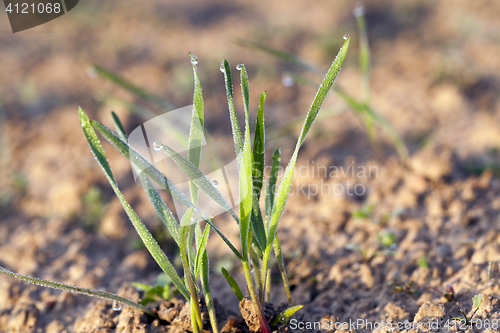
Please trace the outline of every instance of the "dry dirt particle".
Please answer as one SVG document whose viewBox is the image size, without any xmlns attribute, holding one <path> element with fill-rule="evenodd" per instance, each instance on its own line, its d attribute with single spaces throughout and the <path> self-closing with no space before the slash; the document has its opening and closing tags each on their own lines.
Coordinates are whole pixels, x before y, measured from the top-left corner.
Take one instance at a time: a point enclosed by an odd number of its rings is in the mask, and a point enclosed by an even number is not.
<svg viewBox="0 0 500 333">
<path fill-rule="evenodd" d="M 240 307 L 240 311 L 243 317 L 251 332 L 260 332 L 260 325 L 259 320 L 253 303 L 248 297 L 241 300 L 239 307 Z M 269 324 L 276 314 L 273 304 L 269 303 L 265 303 L 264 308 L 264 314 L 266 319 Z"/>
<path fill-rule="evenodd" d="M 388 316 L 389 320 L 391 320 L 404 321 L 409 319 L 409 313 L 403 309 L 404 308 L 398 306 L 392 302 L 389 302 L 384 308 Z"/>
<path fill-rule="evenodd" d="M 442 327 L 441 322 L 442 317 L 445 315 L 445 310 L 443 304 L 436 304 L 431 302 L 427 302 L 422 305 L 416 315 L 415 314 L 414 323 L 423 323 L 428 325 L 428 327 Z"/>
<path fill-rule="evenodd" d="M 170 323 L 179 315 L 183 307 L 183 303 L 179 302 L 178 300 L 174 299 L 173 302 L 165 300 L 160 303 L 159 307 L 157 312 L 160 319 Z"/>
<path fill-rule="evenodd" d="M 66 327 L 57 320 L 54 320 L 46 326 L 46 333 L 68 333 L 68 331 L 64 328 Z"/>
<path fill-rule="evenodd" d="M 12 311 L 7 323 L 7 331 L 18 332 L 33 332 L 39 316 L 39 311 L 33 303 L 32 294 L 32 288 L 28 288 L 22 293 Z"/>
<path fill-rule="evenodd" d="M 85 316 L 81 318 L 76 320 L 74 327 L 75 333 L 82 333 L 93 332 L 105 333 L 112 332 L 116 325 L 112 317 L 113 311 L 111 308 L 111 306 L 104 301 L 99 301 L 94 305 L 86 312 Z"/>
</svg>

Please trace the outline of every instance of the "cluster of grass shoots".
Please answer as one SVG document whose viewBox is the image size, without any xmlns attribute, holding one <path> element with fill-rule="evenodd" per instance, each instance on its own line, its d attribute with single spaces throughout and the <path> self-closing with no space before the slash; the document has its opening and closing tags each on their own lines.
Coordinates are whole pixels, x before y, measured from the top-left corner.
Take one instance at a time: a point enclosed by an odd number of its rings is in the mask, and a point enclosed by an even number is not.
<svg viewBox="0 0 500 333">
<path fill-rule="evenodd" d="M 216 317 L 209 281 L 209 264 L 206 246 L 212 229 L 221 237 L 241 263 L 246 281 L 246 288 L 255 306 L 262 332 L 271 332 L 270 327 L 287 321 L 301 306 L 293 306 L 283 256 L 277 234 L 278 225 L 287 200 L 299 151 L 338 75 L 349 45 L 349 38 L 346 34 L 342 46 L 321 84 L 308 112 L 294 151 L 275 191 L 281 155 L 279 148 L 273 153 L 271 172 L 266 189 L 264 177 L 265 145 L 264 104 L 266 93 L 260 95 L 253 146 L 251 141 L 250 126 L 249 85 L 245 66 L 241 63 L 235 68 L 239 70 L 245 122 L 243 134 L 240 128 L 233 99 L 232 77 L 228 62 L 224 60 L 221 65 L 221 70 L 224 74 L 225 86 L 239 173 L 239 215 L 234 211 L 214 185 L 200 169 L 201 152 L 204 120 L 204 105 L 201 86 L 197 71 L 198 58 L 190 54 L 194 75 L 193 109 L 188 144 L 188 154 L 187 159 L 168 146 L 156 141 L 153 145 L 154 150 L 162 150 L 172 158 L 189 179 L 190 198 L 178 189 L 174 183 L 128 143 L 124 128 L 117 115 L 112 112 L 116 133 L 97 121 L 89 119 L 84 110 L 79 107 L 79 116 L 82 128 L 92 152 L 145 246 L 178 292 L 189 302 L 193 332 L 198 333 L 203 331 L 199 298 L 199 291 L 203 293 L 213 332 L 218 332 Z M 114 177 L 100 141 L 97 132 L 132 162 L 141 183 L 157 213 L 179 248 L 184 273 L 182 279 L 153 236 L 122 194 Z M 200 190 L 230 213 L 239 226 L 241 251 L 214 225 L 211 217 L 207 217 L 198 208 L 198 198 Z M 1 272 L 29 283 L 102 298 L 134 307 L 156 318 L 156 313 L 144 305 L 107 292 L 83 288 L 18 274 L 0 267 Z M 264 315 L 263 307 L 270 294 L 270 261 L 273 251 L 276 257 L 290 305 L 288 309 L 268 323 Z M 148 93 L 112 73 L 97 67 L 94 70 L 145 99 L 168 108 L 173 106 L 164 100 Z M 175 217 L 153 184 L 154 182 L 188 208 L 178 222 Z M 223 270 L 224 275 L 240 300 L 244 297 L 241 289 L 227 271 Z M 138 287 L 150 293 L 146 296 L 156 297 L 165 293 L 165 285 L 160 289 L 142 285 Z M 265 200 L 260 200 L 264 188 L 266 192 Z M 261 209 L 260 201 L 265 201 L 265 207 Z M 199 220 L 206 222 L 203 229 Z"/>
</svg>

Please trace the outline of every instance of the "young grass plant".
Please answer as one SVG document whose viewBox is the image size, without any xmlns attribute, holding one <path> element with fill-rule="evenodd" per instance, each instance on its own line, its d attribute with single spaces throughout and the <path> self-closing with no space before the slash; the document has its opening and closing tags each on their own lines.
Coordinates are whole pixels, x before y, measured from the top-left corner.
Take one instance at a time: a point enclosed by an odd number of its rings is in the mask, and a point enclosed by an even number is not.
<svg viewBox="0 0 500 333">
<path fill-rule="evenodd" d="M 261 332 L 270 333 L 270 328 L 263 311 L 264 301 L 269 298 L 270 280 L 270 258 L 274 249 L 285 288 L 291 307 L 271 321 L 271 327 L 285 321 L 303 306 L 293 306 L 283 257 L 277 234 L 278 225 L 288 197 L 299 151 L 339 73 L 349 45 L 349 36 L 345 35 L 344 43 L 322 82 L 309 110 L 293 153 L 275 192 L 281 155 L 279 149 L 274 152 L 270 176 L 266 192 L 264 211 L 260 208 L 261 196 L 264 187 L 265 145 L 264 104 L 266 93 L 262 93 L 259 103 L 254 141 L 252 147 L 250 129 L 249 83 L 245 67 L 242 63 L 235 67 L 239 70 L 245 122 L 244 131 L 240 129 L 234 104 L 231 71 L 228 63 L 225 59 L 220 66 L 224 74 L 225 86 L 239 173 L 239 207 L 237 215 L 208 177 L 199 169 L 204 121 L 203 97 L 196 66 L 199 59 L 190 54 L 194 75 L 193 109 L 188 144 L 188 158 L 184 157 L 165 144 L 154 142 L 154 150 L 162 150 L 172 158 L 189 179 L 190 199 L 146 158 L 141 155 L 128 143 L 124 128 L 116 115 L 112 114 L 117 134 L 102 124 L 89 118 L 83 109 L 79 109 L 80 122 L 91 150 L 145 246 L 171 282 L 190 304 L 193 333 L 203 332 L 198 295 L 200 288 L 204 295 L 213 332 L 218 332 L 213 302 L 209 286 L 209 264 L 206 248 L 211 228 L 215 230 L 241 262 L 246 280 L 247 288 L 255 308 L 261 328 Z M 184 274 L 182 280 L 156 241 L 122 194 L 114 177 L 96 131 L 131 161 L 148 196 L 159 216 L 179 247 Z M 197 207 L 199 190 L 203 192 L 229 212 L 239 226 L 241 250 L 237 249 L 213 223 L 211 218 L 204 215 Z M 117 301 L 137 308 L 155 317 L 154 312 L 142 305 L 109 293 L 77 287 L 16 274 L 0 267 L 1 272 L 30 283 Z M 156 183 L 188 208 L 179 224 L 151 182 Z M 154 102 L 162 102 L 118 77 L 110 75 L 100 68 L 95 68 L 98 72 L 126 88 Z M 239 299 L 244 298 L 241 290 L 227 271 L 222 270 Z M 200 218 L 207 223 L 203 230 L 199 224 Z M 158 289 L 150 292 L 157 295 Z"/>
<path fill-rule="evenodd" d="M 478 311 L 483 299 L 483 295 L 481 294 L 477 294 L 472 298 L 473 304 L 473 312 L 469 317 L 467 314 L 464 309 L 460 309 L 461 314 L 462 312 L 462 317 L 454 317 L 449 320 L 453 321 L 457 321 L 461 322 L 464 326 L 473 328 L 471 327 L 475 324 L 476 324 L 477 320 L 473 319 L 473 318 L 477 312 Z"/>
<path fill-rule="evenodd" d="M 227 61 L 222 61 L 221 70 L 224 74 L 228 104 L 239 173 L 239 219 L 232 213 L 240 228 L 241 254 L 238 256 L 242 263 L 248 290 L 255 307 L 261 327 L 261 332 L 271 332 L 263 312 L 263 305 L 269 270 L 269 261 L 273 247 L 281 264 L 283 262 L 279 242 L 276 236 L 278 224 L 289 194 L 293 174 L 299 150 L 320 110 L 339 72 L 347 51 L 350 38 L 346 35 L 344 44 L 338 54 L 319 89 L 308 113 L 293 154 L 283 175 L 275 195 L 273 186 L 268 192 L 266 214 L 262 214 L 259 205 L 260 194 L 262 190 L 262 180 L 264 161 L 264 128 L 263 107 L 265 94 L 261 95 L 257 120 L 256 134 L 254 140 L 253 155 L 250 144 L 249 117 L 249 86 L 246 70 L 243 64 L 236 66 L 240 73 L 241 89 L 242 93 L 245 118 L 245 128 L 243 137 L 240 129 L 234 104 L 231 71 Z M 167 146 L 157 143 L 165 152 L 173 158 L 191 180 L 194 176 L 200 187 L 208 196 L 219 202 L 217 190 L 209 186 L 209 178 L 199 174 L 192 164 Z M 273 162 L 273 166 L 279 165 L 279 150 Z M 274 185 L 277 181 L 274 173 L 269 184 Z M 283 277 L 287 288 L 286 271 Z M 266 216 L 267 228 L 262 216 Z M 280 265 L 280 269 L 284 270 L 284 265 Z M 251 268 L 252 263 L 257 267 Z M 254 278 L 259 274 L 261 278 Z M 235 284 L 231 283 L 235 290 Z"/>
<path fill-rule="evenodd" d="M 144 296 L 142 297 L 141 304 L 144 305 L 164 299 L 168 300 L 172 299 L 175 295 L 179 293 L 177 289 L 173 288 L 170 279 L 163 273 L 158 275 L 156 285 L 151 285 L 139 282 L 132 283 L 132 286 L 139 290 L 144 292 Z"/>
</svg>

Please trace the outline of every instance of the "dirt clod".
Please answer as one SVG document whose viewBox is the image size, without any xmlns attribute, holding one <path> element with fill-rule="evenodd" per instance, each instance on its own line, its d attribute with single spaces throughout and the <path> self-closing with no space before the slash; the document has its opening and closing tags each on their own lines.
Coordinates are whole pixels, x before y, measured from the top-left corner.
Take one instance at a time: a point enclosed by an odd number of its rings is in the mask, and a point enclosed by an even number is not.
<svg viewBox="0 0 500 333">
<path fill-rule="evenodd" d="M 246 297 L 241 300 L 240 305 L 239 304 L 241 314 L 245 322 L 249 328 L 251 332 L 260 332 L 260 325 L 258 316 L 253 302 L 249 297 Z M 274 317 L 278 314 L 275 309 L 272 303 L 264 303 L 264 314 L 267 322 L 270 323 Z"/>
<path fill-rule="evenodd" d="M 436 304 L 429 302 L 425 302 L 420 308 L 416 315 L 415 314 L 414 322 L 428 322 L 428 321 L 442 318 L 445 314 L 445 310 L 443 305 L 441 304 Z"/>
</svg>

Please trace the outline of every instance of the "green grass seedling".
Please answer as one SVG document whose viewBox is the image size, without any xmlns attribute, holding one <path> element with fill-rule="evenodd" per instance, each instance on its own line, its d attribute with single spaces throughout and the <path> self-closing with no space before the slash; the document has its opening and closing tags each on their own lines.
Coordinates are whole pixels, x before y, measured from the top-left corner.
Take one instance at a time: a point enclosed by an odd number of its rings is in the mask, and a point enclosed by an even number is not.
<svg viewBox="0 0 500 333">
<path fill-rule="evenodd" d="M 460 309 L 460 310 L 462 314 L 462 317 L 455 317 L 450 319 L 450 320 L 455 321 L 459 321 L 465 325 L 466 326 L 473 327 L 471 326 L 477 322 L 478 321 L 473 319 L 474 316 L 477 312 L 478 311 L 483 299 L 483 295 L 481 294 L 477 294 L 479 295 L 475 295 L 472 299 L 473 303 L 473 313 L 469 316 L 466 315 L 468 314 L 464 311 L 466 310 Z"/>
</svg>

